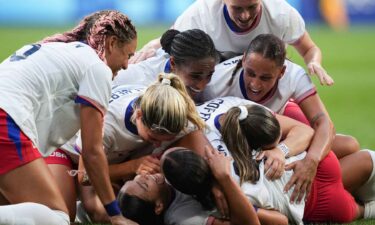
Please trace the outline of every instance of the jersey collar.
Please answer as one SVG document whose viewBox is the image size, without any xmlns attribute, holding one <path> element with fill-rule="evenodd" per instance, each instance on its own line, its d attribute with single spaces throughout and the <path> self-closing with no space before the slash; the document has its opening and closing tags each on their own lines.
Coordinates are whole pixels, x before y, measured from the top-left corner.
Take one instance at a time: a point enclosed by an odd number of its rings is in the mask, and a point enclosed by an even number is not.
<svg viewBox="0 0 375 225">
<path fill-rule="evenodd" d="M 164 71 L 166 73 L 170 73 L 171 71 L 171 64 L 170 59 L 168 59 L 165 66 Z"/>
<path fill-rule="evenodd" d="M 130 132 L 136 135 L 138 135 L 137 127 L 131 122 L 131 118 L 134 112 L 134 104 L 138 97 L 134 98 L 129 104 L 126 109 L 125 114 L 124 120 L 125 126 Z"/>
<path fill-rule="evenodd" d="M 278 85 L 279 79 L 274 86 L 262 99 L 258 101 L 254 101 L 248 98 L 247 96 L 245 84 L 244 79 L 244 72 L 242 68 L 239 79 L 239 83 L 240 89 L 244 99 L 246 99 L 255 102 L 259 104 L 263 104 L 267 101 L 272 98 L 278 88 Z"/>
</svg>

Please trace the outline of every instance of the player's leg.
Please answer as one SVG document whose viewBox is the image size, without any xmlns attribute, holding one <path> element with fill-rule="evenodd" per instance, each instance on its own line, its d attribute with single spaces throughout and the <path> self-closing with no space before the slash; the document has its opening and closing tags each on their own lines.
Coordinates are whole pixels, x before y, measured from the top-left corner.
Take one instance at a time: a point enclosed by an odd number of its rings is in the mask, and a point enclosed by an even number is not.
<svg viewBox="0 0 375 225">
<path fill-rule="evenodd" d="M 360 147 L 358 142 L 354 137 L 347 135 L 337 134 L 334 139 L 332 145 L 331 149 L 336 155 L 339 159 L 345 156 L 359 151 Z M 286 104 L 286 105 L 284 109 L 283 115 L 287 116 L 303 123 L 310 125 L 310 123 L 309 122 L 300 108 L 295 102 L 291 101 Z"/>
<path fill-rule="evenodd" d="M 73 169 L 73 165 L 71 160 L 69 156 L 62 150 L 58 149 L 52 154 L 49 157 L 45 158 L 45 160 L 52 174 L 55 179 L 66 204 L 69 210 L 70 221 L 74 222 L 76 214 L 76 200 L 77 196 L 76 185 L 76 180 L 74 176 L 70 176 L 68 172 Z"/>
<path fill-rule="evenodd" d="M 360 150 L 360 146 L 356 138 L 353 137 L 349 135 L 337 134 L 336 135 L 332 143 L 332 148 L 331 146 L 332 151 L 336 154 L 336 156 L 340 159 L 346 156 L 357 152 Z"/>
<path fill-rule="evenodd" d="M 356 203 L 353 197 L 349 192 L 345 190 L 342 182 L 341 175 L 340 165 L 337 158 L 331 151 L 319 164 L 315 178 L 312 187 L 311 193 L 305 207 L 304 220 L 310 222 L 331 222 L 346 223 L 363 217 L 364 211 L 363 206 Z"/>
<path fill-rule="evenodd" d="M 69 224 L 69 219 L 67 214 L 68 210 L 59 191 L 56 183 L 38 150 L 34 146 L 32 142 L 19 128 L 10 116 L 4 111 L 0 109 L 0 192 L 3 196 L 11 205 L 0 206 L 0 224 L 26 224 L 26 221 L 30 221 L 27 224 L 55 224 L 63 225 L 64 224 Z M 42 217 L 44 221 L 39 221 Z M 25 203 L 31 202 L 35 204 Z M 36 212 L 34 213 L 26 213 L 28 212 Z"/>
<path fill-rule="evenodd" d="M 14 205 L 0 206 L 0 217 L 3 221 L 8 219 L 21 222 L 15 224 L 22 224 L 22 220 L 26 220 L 35 221 L 35 224 L 49 223 L 52 224 L 69 224 L 68 210 L 60 193 L 56 184 L 43 159 L 39 158 L 4 174 L 0 176 L 0 189 L 2 193 L 11 204 L 18 204 Z M 34 203 L 39 203 L 40 207 L 33 207 L 33 205 L 27 204 L 31 202 Z M 36 212 L 34 213 L 25 213 L 27 212 Z"/>
</svg>

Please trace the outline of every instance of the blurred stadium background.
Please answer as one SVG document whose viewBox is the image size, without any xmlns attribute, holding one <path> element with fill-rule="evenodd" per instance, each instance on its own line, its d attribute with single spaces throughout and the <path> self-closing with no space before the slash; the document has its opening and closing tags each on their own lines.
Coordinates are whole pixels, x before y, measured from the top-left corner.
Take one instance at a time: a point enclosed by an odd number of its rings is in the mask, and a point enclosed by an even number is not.
<svg viewBox="0 0 375 225">
<path fill-rule="evenodd" d="M 359 141 L 362 148 L 375 149 L 375 76 L 374 72 L 375 64 L 375 33 L 375 0 L 343 0 L 346 5 L 347 15 L 350 21 L 350 28 L 337 31 L 333 30 L 325 24 L 320 13 L 318 0 L 288 0 L 304 17 L 308 29 L 313 39 L 321 49 L 323 53 L 323 66 L 336 81 L 333 87 L 322 87 L 317 81 L 317 77 L 312 77 L 335 125 L 337 133 L 349 134 L 355 136 Z M 100 9 L 117 9 L 129 15 L 137 27 L 139 40 L 138 49 L 150 40 L 159 36 L 172 25 L 174 20 L 186 7 L 195 0 L 57 0 L 52 1 L 48 0 L 0 0 L 0 62 L 24 44 L 35 42 L 46 36 L 72 28 L 83 16 Z M 288 54 L 290 59 L 304 66 L 304 64 L 300 57 L 293 49 L 289 49 Z M 352 224 L 375 224 L 375 221 L 360 221 Z"/>
<path fill-rule="evenodd" d="M 343 0 L 346 5 L 347 15 L 350 21 L 350 28 L 337 31 L 333 30 L 324 23 L 320 13 L 318 0 L 288 0 L 292 5 L 299 10 L 306 22 L 307 27 L 313 39 L 321 49 L 323 53 L 323 66 L 335 80 L 335 85 L 331 87 L 322 87 L 317 81 L 317 77 L 312 77 L 335 125 L 337 132 L 355 136 L 360 142 L 362 148 L 375 149 L 375 76 L 374 72 L 375 62 L 375 0 Z M 35 42 L 46 36 L 69 29 L 77 23 L 83 16 L 100 9 L 117 9 L 129 15 L 137 27 L 139 36 L 138 49 L 150 40 L 161 35 L 166 29 L 172 25 L 175 18 L 195 0 L 56 0 L 52 2 L 48 0 L 14 0 L 10 1 L 0 0 L 0 60 L 3 60 L 24 44 Z M 290 48 L 288 57 L 297 63 L 304 65 L 298 54 Z"/>
</svg>

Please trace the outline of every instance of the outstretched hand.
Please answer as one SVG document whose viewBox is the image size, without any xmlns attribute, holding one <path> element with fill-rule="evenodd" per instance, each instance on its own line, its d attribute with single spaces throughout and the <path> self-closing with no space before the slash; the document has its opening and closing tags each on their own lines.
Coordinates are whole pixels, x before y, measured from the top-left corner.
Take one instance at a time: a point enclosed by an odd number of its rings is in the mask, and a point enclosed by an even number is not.
<svg viewBox="0 0 375 225">
<path fill-rule="evenodd" d="M 151 57 L 155 56 L 157 50 L 151 47 L 149 48 L 145 48 L 145 47 L 140 50 L 136 52 L 135 53 L 129 60 L 129 64 L 135 64 L 145 60 Z"/>
<path fill-rule="evenodd" d="M 283 191 L 288 192 L 293 186 L 294 188 L 290 200 L 291 203 L 298 202 L 302 201 L 303 197 L 307 198 L 311 190 L 311 186 L 314 178 L 316 174 L 318 164 L 312 160 L 307 159 L 309 158 L 304 158 L 303 160 L 299 160 L 286 165 L 285 169 L 294 171 L 293 175 L 285 186 Z"/>
<path fill-rule="evenodd" d="M 307 64 L 308 73 L 311 75 L 312 75 L 316 74 L 319 79 L 321 85 L 326 85 L 330 86 L 334 84 L 334 81 L 331 76 L 329 76 L 323 67 L 319 63 L 315 62 L 311 62 Z"/>
</svg>

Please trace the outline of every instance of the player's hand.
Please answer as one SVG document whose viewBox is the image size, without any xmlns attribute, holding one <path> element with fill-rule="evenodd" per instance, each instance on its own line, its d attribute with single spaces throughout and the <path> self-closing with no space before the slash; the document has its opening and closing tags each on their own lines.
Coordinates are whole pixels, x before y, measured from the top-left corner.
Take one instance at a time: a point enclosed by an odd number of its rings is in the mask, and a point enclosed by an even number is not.
<svg viewBox="0 0 375 225">
<path fill-rule="evenodd" d="M 286 165 L 285 169 L 294 171 L 293 175 L 285 186 L 284 188 L 284 192 L 288 192 L 293 186 L 294 188 L 290 200 L 291 203 L 297 202 L 298 203 L 302 200 L 305 195 L 306 200 L 310 192 L 312 183 L 314 178 L 316 174 L 318 163 L 313 160 L 307 157 L 302 160 L 296 161 L 287 165 Z"/>
<path fill-rule="evenodd" d="M 334 81 L 331 76 L 329 76 L 323 67 L 319 63 L 315 62 L 311 62 L 307 64 L 308 73 L 311 75 L 312 75 L 316 74 L 319 79 L 321 85 L 326 85 L 330 86 L 334 84 Z"/>
<path fill-rule="evenodd" d="M 214 196 L 215 200 L 216 206 L 218 210 L 222 216 L 222 218 L 229 218 L 229 207 L 224 194 L 223 192 L 217 183 L 215 182 L 211 190 Z"/>
<path fill-rule="evenodd" d="M 229 157 L 227 157 L 223 154 L 219 153 L 219 151 L 215 149 L 210 145 L 208 146 L 209 145 L 205 146 L 205 158 L 211 170 L 214 177 L 219 181 L 222 179 L 226 179 L 231 176 L 230 175 L 230 170 L 231 160 L 233 160 Z"/>
<path fill-rule="evenodd" d="M 135 222 L 128 219 L 127 219 L 121 215 L 118 215 L 110 217 L 110 221 L 112 225 L 137 225 L 139 224 Z"/>
<path fill-rule="evenodd" d="M 260 160 L 264 158 L 266 159 L 264 165 L 264 169 L 266 177 L 266 178 L 270 180 L 274 180 L 278 179 L 283 175 L 285 167 L 285 157 L 283 152 L 278 148 L 272 148 L 274 149 L 266 150 L 262 151 L 256 158 L 256 160 Z"/>
<path fill-rule="evenodd" d="M 135 53 L 129 60 L 128 64 L 133 64 L 146 60 L 148 58 L 155 56 L 156 52 L 156 49 L 152 48 L 153 47 L 147 48 L 143 47 L 145 48 L 143 48 Z"/>
<path fill-rule="evenodd" d="M 145 156 L 138 159 L 136 159 L 136 170 L 135 170 L 137 175 L 144 174 L 151 174 L 160 173 L 160 160 L 154 156 L 148 155 L 149 156 Z"/>
<path fill-rule="evenodd" d="M 216 179 L 216 180 L 220 182 L 220 180 L 224 179 L 228 179 L 229 176 L 230 178 L 230 168 L 231 158 L 227 157 L 224 156 L 226 155 L 221 154 L 215 149 L 210 145 L 211 146 L 205 146 L 205 158 L 208 164 L 209 165 L 213 175 Z M 216 205 L 223 218 L 229 218 L 229 207 L 224 194 L 221 189 L 219 185 L 215 182 L 212 188 L 212 192 L 215 198 Z"/>
</svg>

